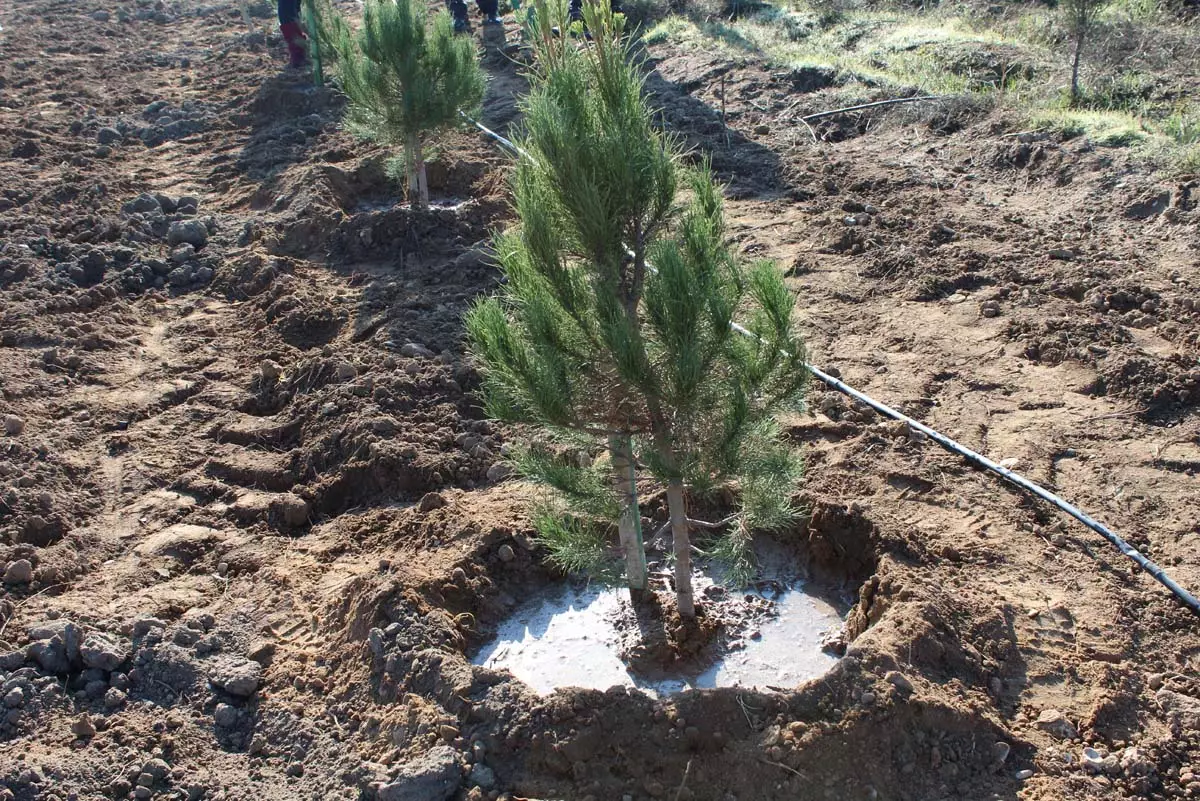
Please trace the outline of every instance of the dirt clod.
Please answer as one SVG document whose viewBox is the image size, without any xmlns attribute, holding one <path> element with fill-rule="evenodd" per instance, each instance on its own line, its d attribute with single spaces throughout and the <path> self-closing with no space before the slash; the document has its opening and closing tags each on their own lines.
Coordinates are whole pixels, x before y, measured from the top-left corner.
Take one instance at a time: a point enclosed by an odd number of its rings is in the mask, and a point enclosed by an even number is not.
<svg viewBox="0 0 1200 801">
<path fill-rule="evenodd" d="M 3 582 L 11 584 L 27 584 L 33 581 L 34 577 L 34 571 L 32 563 L 27 559 L 19 559 L 10 563 L 5 570 L 3 577 Z"/>
</svg>

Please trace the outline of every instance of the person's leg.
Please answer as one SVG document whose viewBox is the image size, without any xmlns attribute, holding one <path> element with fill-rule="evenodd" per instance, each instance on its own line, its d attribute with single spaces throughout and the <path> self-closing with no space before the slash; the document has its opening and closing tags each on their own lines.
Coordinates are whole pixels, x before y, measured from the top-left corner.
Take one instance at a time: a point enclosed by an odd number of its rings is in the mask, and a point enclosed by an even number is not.
<svg viewBox="0 0 1200 801">
<path fill-rule="evenodd" d="M 498 14 L 498 0 L 476 0 L 480 13 L 485 17 L 485 24 L 499 24 L 501 21 Z"/>
<path fill-rule="evenodd" d="M 451 14 L 454 21 L 454 29 L 458 32 L 466 31 L 468 27 L 468 21 L 467 8 L 465 0 L 447 0 L 447 6 Z"/>
<path fill-rule="evenodd" d="M 286 43 L 292 67 L 300 67 L 306 63 L 307 55 L 306 36 L 300 22 L 300 6 L 301 0 L 278 0 L 278 13 L 280 24 L 280 30 Z"/>
<path fill-rule="evenodd" d="M 300 0 L 278 0 L 278 16 L 281 27 L 282 26 L 292 22 L 299 22 L 300 12 Z"/>
</svg>

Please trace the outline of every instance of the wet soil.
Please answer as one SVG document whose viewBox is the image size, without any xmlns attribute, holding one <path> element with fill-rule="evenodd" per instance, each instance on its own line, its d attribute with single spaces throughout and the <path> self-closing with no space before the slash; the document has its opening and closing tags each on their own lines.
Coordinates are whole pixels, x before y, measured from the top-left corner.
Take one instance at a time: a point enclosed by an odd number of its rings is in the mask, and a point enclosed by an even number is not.
<svg viewBox="0 0 1200 801">
<path fill-rule="evenodd" d="M 192 798 L 977 799 L 1185 798 L 1200 793 L 1200 625 L 1158 586 L 1092 534 L 842 397 L 818 390 L 787 430 L 807 454 L 806 522 L 779 537 L 807 551 L 816 571 L 858 595 L 846 627 L 846 655 L 822 680 L 776 690 L 709 689 L 657 700 L 627 689 L 538 694 L 510 676 L 467 661 L 519 601 L 555 581 L 531 538 L 520 486 L 488 476 L 511 432 L 487 421 L 472 394 L 478 377 L 463 356 L 460 314 L 498 279 L 479 244 L 508 220 L 502 154 L 474 132 L 444 136 L 429 178 L 439 207 L 419 215 L 397 205 L 378 152 L 340 131 L 337 93 L 285 74 L 268 4 L 208 4 L 27 0 L 0 10 L 0 564 L 1 798 L 10 799 Z M 655 45 L 649 83 L 668 125 L 711 156 L 728 187 L 730 228 L 746 256 L 775 258 L 788 272 L 816 364 L 1065 495 L 1121 532 L 1190 588 L 1200 588 L 1200 366 L 1200 270 L 1195 179 L 1161 179 L 1117 150 L 1008 133 L 1011 121 L 970 109 L 888 112 L 829 121 L 816 144 L 794 115 L 822 108 L 830 84 L 747 60 L 723 63 Z M 502 131 L 514 120 L 521 79 L 511 62 L 492 58 L 484 122 Z"/>
</svg>

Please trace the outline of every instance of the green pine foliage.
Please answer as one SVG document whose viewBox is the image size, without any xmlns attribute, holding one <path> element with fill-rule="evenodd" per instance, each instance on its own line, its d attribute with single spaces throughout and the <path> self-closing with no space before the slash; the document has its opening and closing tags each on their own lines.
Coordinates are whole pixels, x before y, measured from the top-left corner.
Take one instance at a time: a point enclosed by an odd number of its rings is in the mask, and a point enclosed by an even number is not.
<svg viewBox="0 0 1200 801">
<path fill-rule="evenodd" d="M 676 141 L 656 128 L 643 92 L 641 72 L 623 38 L 623 18 L 596 3 L 584 4 L 585 22 L 594 40 L 581 48 L 545 32 L 553 10 L 538 0 L 535 17 L 538 64 L 524 105 L 526 132 L 514 170 L 513 191 L 519 224 L 497 237 L 497 259 L 507 280 L 498 295 L 477 302 L 466 318 L 471 347 L 483 371 L 485 405 L 492 416 L 592 438 L 594 449 L 609 448 L 612 474 L 535 454 L 516 460 L 521 472 L 554 489 L 558 511 L 573 523 L 549 525 L 550 510 L 541 510 L 544 541 L 560 566 L 604 565 L 616 512 L 636 519 L 637 484 L 666 485 L 671 512 L 679 611 L 685 618 L 694 614 L 690 588 L 690 543 L 685 498 L 723 484 L 740 486 L 741 515 L 714 549 L 742 580 L 752 568 L 748 546 L 752 531 L 778 528 L 795 515 L 790 503 L 800 463 L 780 438 L 773 415 L 800 397 L 805 381 L 804 348 L 796 333 L 792 297 L 772 263 L 743 264 L 727 244 L 721 194 L 708 167 L 685 167 Z M 616 507 L 596 503 L 606 484 L 615 488 Z M 621 469 L 627 444 L 637 460 L 633 477 Z M 620 533 L 620 548 L 627 554 L 642 543 Z M 739 318 L 754 337 L 743 337 L 732 329 Z"/>
<path fill-rule="evenodd" d="M 426 206 L 429 200 L 423 152 L 424 139 L 428 134 L 459 125 L 462 112 L 471 113 L 481 104 L 485 85 L 476 50 L 471 38 L 455 36 L 450 15 L 444 10 L 437 13 L 429 25 L 424 0 L 366 0 L 362 28 L 354 34 L 344 25 L 338 26 L 336 43 L 342 88 L 349 100 L 346 125 L 355 134 L 381 143 L 403 146 L 411 200 L 418 207 Z"/>
</svg>

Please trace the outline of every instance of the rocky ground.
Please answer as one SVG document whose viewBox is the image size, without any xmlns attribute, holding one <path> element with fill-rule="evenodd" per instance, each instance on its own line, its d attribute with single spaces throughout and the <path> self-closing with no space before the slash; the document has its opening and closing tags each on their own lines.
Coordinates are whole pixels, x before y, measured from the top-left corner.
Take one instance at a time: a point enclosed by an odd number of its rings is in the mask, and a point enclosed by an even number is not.
<svg viewBox="0 0 1200 801">
<path fill-rule="evenodd" d="M 805 524 L 786 534 L 825 582 L 857 592 L 845 657 L 828 677 L 785 692 L 705 691 L 659 700 L 623 690 L 534 693 L 505 674 L 470 666 L 467 657 L 518 599 L 552 581 L 499 455 L 511 432 L 486 420 L 472 394 L 478 377 L 462 352 L 461 312 L 496 281 L 482 245 L 506 219 L 503 154 L 474 132 L 446 136 L 429 170 L 437 208 L 417 215 L 400 205 L 377 152 L 339 131 L 339 96 L 281 71 L 282 51 L 266 4 L 116 2 L 25 0 L 0 14 L 0 571 L 0 799 L 638 799 L 1044 799 L 1200 797 L 1200 621 L 1092 533 L 835 393 L 813 389 L 811 412 L 787 422 L 808 460 Z M 1161 179 L 1120 151 L 1040 137 L 985 109 L 907 107 L 821 123 L 816 144 L 794 116 L 828 107 L 836 75 L 707 57 L 653 45 L 648 83 L 670 128 L 709 153 L 728 188 L 731 227 L 746 256 L 775 258 L 789 273 L 816 364 L 1068 497 L 1122 533 L 1193 591 L 1200 590 L 1200 268 L 1196 178 Z M 494 56 L 484 122 L 502 130 L 516 118 L 517 67 Z"/>
</svg>

